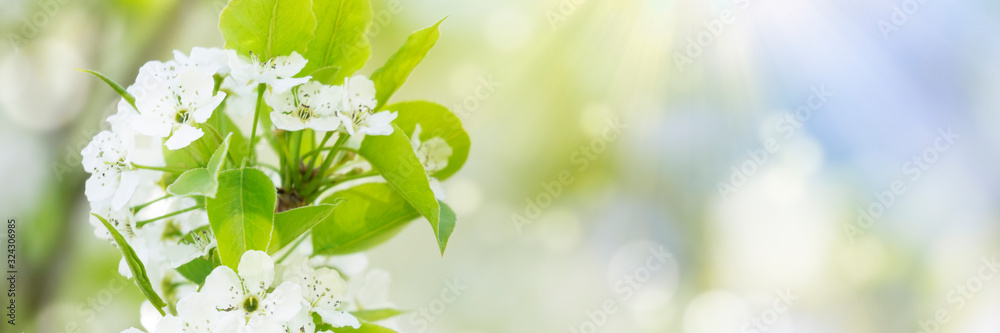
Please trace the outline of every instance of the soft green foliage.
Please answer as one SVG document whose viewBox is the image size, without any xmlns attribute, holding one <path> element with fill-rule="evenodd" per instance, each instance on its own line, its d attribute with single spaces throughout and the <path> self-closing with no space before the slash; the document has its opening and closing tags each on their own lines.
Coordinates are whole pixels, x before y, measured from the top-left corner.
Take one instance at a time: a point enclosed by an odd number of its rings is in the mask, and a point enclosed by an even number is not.
<svg viewBox="0 0 1000 333">
<path fill-rule="evenodd" d="M 405 44 L 394 54 L 389 58 L 385 64 L 371 75 L 371 79 L 375 83 L 378 105 L 377 109 L 381 109 L 392 95 L 400 88 L 412 71 L 420 62 L 437 40 L 440 34 L 438 27 L 444 19 L 433 25 L 415 32 L 409 36 Z"/>
<path fill-rule="evenodd" d="M 394 124 L 395 131 L 390 135 L 384 136 L 367 136 L 361 145 L 360 154 L 386 179 L 388 186 L 405 199 L 412 207 L 429 221 L 439 242 L 442 242 L 442 236 L 447 237 L 439 232 L 440 207 L 430 187 L 429 180 L 423 167 L 417 158 L 407 136 Z"/>
<path fill-rule="evenodd" d="M 119 247 L 136 283 L 141 291 L 155 308 L 159 311 L 161 315 L 165 314 L 162 308 L 168 306 L 157 294 L 153 289 L 143 264 L 132 248 L 120 233 L 104 218 L 96 214 L 91 214 L 101 221 L 111 234 L 115 242 Z"/>
<path fill-rule="evenodd" d="M 420 124 L 422 129 L 420 137 L 421 141 L 425 141 L 433 137 L 440 137 L 446 141 L 453 151 L 448 161 L 447 167 L 430 175 L 441 180 L 445 180 L 459 170 L 464 164 L 467 159 L 471 144 L 469 136 L 463 127 L 460 119 L 444 106 L 429 101 L 412 101 L 408 102 L 396 103 L 385 107 L 386 110 L 398 112 L 398 116 L 393 122 L 407 134 L 412 135 L 416 124 Z"/>
<path fill-rule="evenodd" d="M 219 173 L 225 161 L 229 150 L 232 134 L 230 133 L 211 157 L 207 166 L 203 168 L 197 168 L 186 171 L 173 183 L 166 188 L 167 192 L 177 196 L 192 195 L 200 195 L 214 198 L 219 186 L 218 179 Z"/>
<path fill-rule="evenodd" d="M 210 224 L 217 240 L 220 258 L 223 264 L 235 269 L 243 253 L 248 250 L 268 251 L 268 247 L 274 234 L 273 218 L 276 200 L 276 189 L 268 176 L 259 170 L 250 168 L 243 168 L 222 172 L 219 178 L 219 190 L 215 198 L 206 199 L 206 208 Z"/>
<path fill-rule="evenodd" d="M 315 80 L 328 84 L 334 84 L 343 83 L 343 79 L 364 66 L 371 54 L 370 42 L 366 34 L 372 19 L 372 8 L 369 0 L 313 0 L 313 10 L 317 19 L 317 23 L 314 39 L 309 43 L 308 48 L 304 56 L 308 61 L 304 73 L 312 73 Z M 331 72 L 325 71 L 317 73 L 315 71 L 325 67 L 338 67 L 339 71 Z"/>
<path fill-rule="evenodd" d="M 231 0 L 221 13 L 219 27 L 226 42 L 226 48 L 236 50 L 240 55 L 248 56 L 252 53 L 266 60 L 274 57 L 288 55 L 293 52 L 304 53 L 316 27 L 316 18 L 311 9 L 312 4 L 311 0 Z"/>
<path fill-rule="evenodd" d="M 323 82 L 333 82 L 340 70 L 340 68 L 336 66 L 327 66 L 316 69 L 311 72 L 308 72 L 315 80 Z"/>
<path fill-rule="evenodd" d="M 442 201 L 438 201 L 441 210 L 440 213 L 440 217 L 438 227 L 435 231 L 436 238 L 441 252 L 443 254 L 447 245 L 448 240 L 455 228 L 457 219 L 453 210 L 446 204 Z"/>
<path fill-rule="evenodd" d="M 273 254 L 285 246 L 292 243 L 296 239 L 332 214 L 337 206 L 338 202 L 332 204 L 321 204 L 310 206 L 301 207 L 282 212 L 274 215 L 274 236 L 271 240 L 272 242 L 267 250 L 269 254 Z"/>
<path fill-rule="evenodd" d="M 206 278 L 216 266 L 210 260 L 199 257 L 181 266 L 177 267 L 177 271 L 183 276 L 190 281 L 200 285 L 204 284 Z"/>
<path fill-rule="evenodd" d="M 360 320 L 372 322 L 391 318 L 406 312 L 400 310 L 388 308 L 381 309 L 375 309 L 354 311 L 350 313 Z"/>
<path fill-rule="evenodd" d="M 89 73 L 99 78 L 107 84 L 115 91 L 127 102 L 134 108 L 132 109 L 137 109 L 135 105 L 135 98 L 131 94 L 127 92 L 125 88 L 105 75 L 101 73 L 95 71 L 87 70 L 79 70 L 83 72 Z"/>
<path fill-rule="evenodd" d="M 369 183 L 353 187 L 333 194 L 323 202 L 343 201 L 331 215 L 313 229 L 312 240 L 315 254 L 347 254 L 365 250 L 388 240 L 402 229 L 407 223 L 420 216 L 407 202 L 384 183 Z"/>
</svg>

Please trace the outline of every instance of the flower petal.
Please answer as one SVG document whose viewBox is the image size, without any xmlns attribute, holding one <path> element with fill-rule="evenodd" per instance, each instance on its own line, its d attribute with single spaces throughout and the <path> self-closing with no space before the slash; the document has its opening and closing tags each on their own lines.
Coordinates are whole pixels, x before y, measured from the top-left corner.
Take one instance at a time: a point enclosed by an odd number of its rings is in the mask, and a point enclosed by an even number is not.
<svg viewBox="0 0 1000 333">
<path fill-rule="evenodd" d="M 209 332 L 217 323 L 219 315 L 218 311 L 213 306 L 213 298 L 205 293 L 196 292 L 188 295 L 178 301 L 177 306 L 177 312 L 181 319 L 195 332 Z"/>
<path fill-rule="evenodd" d="M 286 322 L 293 318 L 301 308 L 303 301 L 301 288 L 299 284 L 292 282 L 285 282 L 280 285 L 271 293 L 266 296 L 260 303 L 259 310 L 257 310 L 270 319 L 280 322 Z"/>
<path fill-rule="evenodd" d="M 112 199 L 112 208 L 115 210 L 120 210 L 126 205 L 133 195 L 142 178 L 138 171 L 124 171 L 121 175 L 117 190 Z"/>
<path fill-rule="evenodd" d="M 371 135 L 390 135 L 394 130 L 391 123 L 398 115 L 394 112 L 383 111 L 375 114 L 370 115 L 366 122 L 358 132 L 361 133 Z"/>
<path fill-rule="evenodd" d="M 270 113 L 270 117 L 274 126 L 280 129 L 288 131 L 298 131 L 303 129 L 306 127 L 304 122 L 299 118 L 292 115 L 277 111 L 273 111 Z"/>
<path fill-rule="evenodd" d="M 293 51 L 289 56 L 279 56 L 274 59 L 274 68 L 273 70 L 277 78 L 289 78 L 299 73 L 306 65 L 308 61 L 301 55 L 297 52 Z"/>
<path fill-rule="evenodd" d="M 265 91 L 263 98 L 265 103 L 273 109 L 273 111 L 284 112 L 292 111 L 296 109 L 295 94 L 288 91 L 280 93 L 273 91 Z"/>
<path fill-rule="evenodd" d="M 199 123 L 203 123 L 207 121 L 211 116 L 216 108 L 224 101 L 227 96 L 225 92 L 220 92 L 214 96 L 205 104 L 199 106 L 193 111 L 192 116 L 195 122 Z"/>
<path fill-rule="evenodd" d="M 183 124 L 169 137 L 165 143 L 166 147 L 171 150 L 177 150 L 186 147 L 204 135 L 204 133 L 201 129 L 195 128 L 187 124 Z"/>
<path fill-rule="evenodd" d="M 270 256 L 261 251 L 252 250 L 244 253 L 238 265 L 239 276 L 243 281 L 243 285 L 248 294 L 253 295 L 262 295 L 267 288 L 274 280 L 274 263 Z"/>
<path fill-rule="evenodd" d="M 179 318 L 169 314 L 161 320 L 151 332 L 158 333 L 183 333 L 185 332 L 183 328 L 184 322 Z"/>
<path fill-rule="evenodd" d="M 360 323 L 357 318 L 350 314 L 342 311 L 330 310 L 321 308 L 317 308 L 313 310 L 318 314 L 319 314 L 325 323 L 330 324 L 333 328 L 340 327 L 350 326 L 356 329 L 360 327 Z"/>
<path fill-rule="evenodd" d="M 270 84 L 272 89 L 277 93 L 282 93 L 287 91 L 293 87 L 307 82 L 312 78 L 308 76 L 301 78 L 290 78 L 276 79 Z"/>
<path fill-rule="evenodd" d="M 91 175 L 85 183 L 85 194 L 88 200 L 92 203 L 102 201 L 111 197 L 115 192 L 115 187 L 119 181 L 115 178 L 119 176 L 118 175 L 109 170 L 99 170 Z"/>
<path fill-rule="evenodd" d="M 306 290 L 306 298 L 318 308 L 324 308 L 330 310 L 335 310 L 340 304 L 340 300 L 344 295 L 346 283 L 337 271 L 324 267 L 316 270 L 314 274 L 313 285 Z"/>
<path fill-rule="evenodd" d="M 141 134 L 157 137 L 165 137 L 169 136 L 172 126 L 164 121 L 160 118 L 144 114 L 131 118 L 130 120 L 132 127 Z"/>
<path fill-rule="evenodd" d="M 230 268 L 226 266 L 219 266 L 212 271 L 206 279 L 202 290 L 206 293 L 214 300 L 213 305 L 218 309 L 240 309 L 244 300 L 244 294 L 241 281 L 238 275 Z"/>
<path fill-rule="evenodd" d="M 337 130 L 340 126 L 341 121 L 336 117 L 324 117 L 320 118 L 315 118 L 311 119 L 308 123 L 308 127 L 309 127 L 317 131 L 333 131 Z"/>
<path fill-rule="evenodd" d="M 311 333 L 315 332 L 315 325 L 308 309 L 303 308 L 285 325 L 287 332 L 298 332 Z"/>
</svg>

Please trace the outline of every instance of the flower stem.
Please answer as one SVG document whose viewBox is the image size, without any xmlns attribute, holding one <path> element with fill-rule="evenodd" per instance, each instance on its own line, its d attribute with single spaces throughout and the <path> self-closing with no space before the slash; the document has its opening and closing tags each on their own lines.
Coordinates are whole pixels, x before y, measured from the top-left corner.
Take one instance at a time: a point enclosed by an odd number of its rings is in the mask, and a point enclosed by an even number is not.
<svg viewBox="0 0 1000 333">
<path fill-rule="evenodd" d="M 152 204 L 171 197 L 173 196 L 170 194 L 168 194 L 164 196 L 145 203 L 135 206 L 131 208 L 133 214 L 137 213 L 138 212 L 142 209 Z"/>
<path fill-rule="evenodd" d="M 300 193 L 308 197 L 312 195 L 313 191 L 324 181 L 325 173 L 335 158 L 336 154 L 336 150 L 340 148 L 349 137 L 350 136 L 342 133 L 325 158 L 322 164 L 316 173 L 318 177 L 311 180 Z"/>
<path fill-rule="evenodd" d="M 296 131 L 291 133 L 291 142 L 289 142 L 292 148 L 290 156 L 291 157 L 290 164 L 291 169 L 289 170 L 293 184 L 297 186 L 301 185 L 301 174 L 299 164 L 300 166 L 300 154 L 302 138 L 302 131 Z"/>
<path fill-rule="evenodd" d="M 132 162 L 132 166 L 138 169 L 143 169 L 159 171 L 174 173 L 182 173 L 188 170 L 176 168 L 163 167 L 159 167 L 140 165 Z"/>
<path fill-rule="evenodd" d="M 311 232 L 311 228 L 310 230 L 306 231 L 295 243 L 290 246 L 285 254 L 276 261 L 276 263 L 281 263 L 305 240 Z"/>
<path fill-rule="evenodd" d="M 247 159 L 248 160 L 252 161 L 253 159 L 257 128 L 260 115 L 260 111 L 262 102 L 263 94 L 266 89 L 266 85 L 262 83 L 258 84 L 256 104 L 254 116 L 248 150 L 248 156 L 241 166 L 241 168 L 245 167 Z"/>
<path fill-rule="evenodd" d="M 177 215 L 190 211 L 201 208 L 203 207 L 200 205 L 197 205 L 170 213 L 157 217 L 149 219 L 135 222 L 135 225 L 140 228 L 145 225 L 152 222 Z"/>
<path fill-rule="evenodd" d="M 304 157 L 308 156 L 314 152 L 316 153 L 311 157 L 310 161 L 307 165 L 307 169 L 312 170 L 315 164 L 316 160 L 319 155 L 319 153 L 323 148 L 328 141 L 332 136 L 334 132 L 329 130 L 324 136 L 320 144 L 316 147 L 319 147 L 309 153 L 302 156 Z M 310 181 L 312 177 L 312 173 L 310 171 Z"/>
</svg>

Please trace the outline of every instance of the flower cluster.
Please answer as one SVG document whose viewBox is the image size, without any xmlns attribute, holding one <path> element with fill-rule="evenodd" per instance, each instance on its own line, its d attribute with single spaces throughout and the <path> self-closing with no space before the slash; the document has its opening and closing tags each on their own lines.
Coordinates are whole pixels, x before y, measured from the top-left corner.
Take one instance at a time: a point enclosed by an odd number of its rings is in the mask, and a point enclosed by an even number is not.
<svg viewBox="0 0 1000 333">
<path fill-rule="evenodd" d="M 361 322 L 345 310 L 351 306 L 344 301 L 348 285 L 337 270 L 299 258 L 278 266 L 267 252 L 252 250 L 244 252 L 236 269 L 220 264 L 217 241 L 204 204 L 211 195 L 193 195 L 171 191 L 168 185 L 195 169 L 210 167 L 209 155 L 218 150 L 220 165 L 262 167 L 280 163 L 274 186 L 289 194 L 278 199 L 293 201 L 291 208 L 278 205 L 278 212 L 310 203 L 344 176 L 327 167 L 347 164 L 358 157 L 335 149 L 319 150 L 310 158 L 302 156 L 290 139 L 306 130 L 338 137 L 338 147 L 353 135 L 381 136 L 393 134 L 396 112 L 376 111 L 375 84 L 363 75 L 346 76 L 342 85 L 328 85 L 299 74 L 308 62 L 298 53 L 262 60 L 253 55 L 243 56 L 229 49 L 194 48 L 189 55 L 175 51 L 172 61 L 150 61 L 140 68 L 134 84 L 124 89 L 116 113 L 109 117 L 110 130 L 99 132 L 81 152 L 83 168 L 90 174 L 85 191 L 93 216 L 90 221 L 98 238 L 112 240 L 119 235 L 125 241 L 113 244 L 129 248 L 144 268 L 138 277 L 125 257 L 118 268 L 125 277 L 139 279 L 173 306 L 144 312 L 144 325 L 148 333 L 197 332 L 316 332 L 320 328 L 359 327 Z M 256 119 L 264 111 L 274 128 L 264 128 L 264 134 L 272 144 L 287 144 L 277 149 L 278 161 L 258 160 L 254 155 L 257 128 L 251 128 L 248 141 L 238 126 L 221 129 L 232 121 L 227 114 L 237 117 L 252 113 Z M 242 137 L 249 151 L 238 157 L 228 148 L 230 135 Z M 205 277 L 191 272 L 196 263 L 212 267 Z M 124 332 L 142 332 L 134 327 Z M 318 158 L 325 163 L 316 168 Z M 218 172 L 205 173 L 217 178 Z"/>
<path fill-rule="evenodd" d="M 158 316 L 156 312 L 144 311 L 143 325 L 152 333 L 235 332 L 317 332 L 313 314 L 318 316 L 330 327 L 360 327 L 359 320 L 343 310 L 346 283 L 337 272 L 328 268 L 313 269 L 303 260 L 298 260 L 290 265 L 280 267 L 285 273 L 276 279 L 276 265 L 269 255 L 260 251 L 248 251 L 243 255 L 238 268 L 239 273 L 226 266 L 217 267 L 207 278 L 201 291 L 189 292 L 177 302 L 177 315 Z M 134 327 L 122 333 L 142 332 Z"/>
</svg>

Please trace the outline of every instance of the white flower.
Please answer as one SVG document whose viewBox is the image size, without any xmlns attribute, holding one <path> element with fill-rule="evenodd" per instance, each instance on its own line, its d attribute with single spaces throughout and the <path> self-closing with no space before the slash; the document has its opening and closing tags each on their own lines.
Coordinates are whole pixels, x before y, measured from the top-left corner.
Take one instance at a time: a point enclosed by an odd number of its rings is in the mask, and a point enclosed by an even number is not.
<svg viewBox="0 0 1000 333">
<path fill-rule="evenodd" d="M 447 141 L 440 137 L 433 137 L 425 141 L 421 141 L 420 136 L 422 130 L 420 124 L 416 124 L 415 128 L 410 138 L 411 144 L 418 159 L 424 167 L 428 174 L 432 174 L 437 172 L 446 168 L 453 151 Z"/>
<path fill-rule="evenodd" d="M 345 78 L 344 89 L 346 93 L 343 101 L 345 110 L 357 110 L 371 112 L 377 106 L 376 91 L 373 81 L 362 75 L 356 75 L 349 78 Z"/>
<path fill-rule="evenodd" d="M 98 215 L 103 218 L 123 236 L 128 242 L 137 237 L 137 228 L 135 225 L 136 218 L 129 209 L 119 210 L 115 210 L 109 206 L 105 207 L 94 207 L 91 212 Z M 95 234 L 99 239 L 108 240 L 112 239 L 111 234 L 102 222 L 96 217 L 91 214 L 89 222 L 95 229 Z"/>
<path fill-rule="evenodd" d="M 324 322 L 334 327 L 350 326 L 354 328 L 360 327 L 359 320 L 347 312 L 338 310 L 342 303 L 342 299 L 345 294 L 346 282 L 342 279 L 337 271 L 324 267 L 314 269 L 308 265 L 304 257 L 294 262 L 284 271 L 283 280 L 295 282 L 302 286 L 302 296 L 307 308 L 311 312 L 318 313 Z"/>
<path fill-rule="evenodd" d="M 372 113 L 377 104 L 375 87 L 373 82 L 366 77 L 361 75 L 345 78 L 344 91 L 344 97 L 342 101 L 342 111 L 338 114 L 349 134 L 388 135 L 394 131 L 391 122 L 397 117 L 397 113 L 385 111 L 373 114 Z"/>
<path fill-rule="evenodd" d="M 83 168 L 92 175 L 86 182 L 85 193 L 89 201 L 94 204 L 110 199 L 110 205 L 112 209 L 117 210 L 122 209 L 132 196 L 141 179 L 138 173 L 131 164 L 130 156 L 135 148 L 135 144 L 131 137 L 120 135 L 114 132 L 102 131 L 96 135 L 90 143 L 81 151 Z"/>
<path fill-rule="evenodd" d="M 213 308 L 213 299 L 205 293 L 192 293 L 181 298 L 177 303 L 176 307 L 178 316 L 170 315 L 160 316 L 148 301 L 143 303 L 141 308 L 143 317 L 142 324 L 151 333 L 214 333 L 219 323 L 219 312 Z M 143 333 L 143 331 L 131 327 L 121 333 Z"/>
<path fill-rule="evenodd" d="M 440 137 L 433 137 L 425 141 L 420 141 L 420 135 L 422 131 L 420 124 L 416 124 L 415 128 L 410 138 L 411 144 L 417 157 L 429 176 L 437 172 L 446 168 L 453 151 L 447 141 Z M 430 176 L 429 180 L 431 188 L 436 198 L 440 200 L 444 200 L 444 191 L 438 179 Z"/>
<path fill-rule="evenodd" d="M 287 56 L 280 56 L 261 61 L 257 55 L 251 54 L 249 61 L 245 61 L 242 57 L 233 52 L 229 56 L 229 64 L 232 71 L 231 74 L 238 84 L 245 85 L 258 84 L 262 83 L 267 85 L 277 93 L 282 93 L 295 86 L 309 81 L 310 77 L 294 78 L 306 65 L 307 60 L 295 51 Z"/>
<path fill-rule="evenodd" d="M 235 79 L 231 76 L 226 76 L 221 85 L 220 89 L 226 91 L 228 96 L 225 105 L 226 112 L 233 118 L 243 118 L 253 114 L 255 110 L 257 91 L 256 87 L 237 83 Z"/>
<path fill-rule="evenodd" d="M 315 333 L 315 324 L 312 319 L 311 312 L 307 309 L 303 307 L 289 322 L 284 325 L 284 330 L 281 332 L 292 333 Z"/>
<path fill-rule="evenodd" d="M 205 72 L 225 75 L 230 73 L 229 60 L 230 53 L 235 52 L 217 48 L 211 48 L 193 47 L 189 57 L 178 50 L 173 51 L 176 62 L 184 66 L 193 67 L 200 69 Z"/>
<path fill-rule="evenodd" d="M 155 333 L 209 333 L 216 332 L 216 329 L 219 324 L 219 312 L 213 308 L 213 302 L 212 297 L 204 293 L 192 293 L 179 300 L 176 307 L 178 315 L 176 316 L 168 315 L 161 319 L 156 326 Z"/>
<path fill-rule="evenodd" d="M 376 135 L 390 135 L 394 130 L 392 122 L 397 116 L 396 112 L 383 111 L 368 116 L 357 123 L 358 127 L 357 131 L 359 134 Z"/>
<path fill-rule="evenodd" d="M 219 332 L 280 332 L 283 325 L 294 317 L 301 309 L 302 295 L 301 287 L 293 282 L 284 282 L 271 293 L 267 293 L 267 287 L 274 281 L 274 262 L 266 253 L 259 251 L 247 251 L 242 257 L 238 267 L 239 275 L 227 266 L 217 267 L 206 279 L 201 291 L 213 297 L 215 309 L 224 312 Z"/>
<path fill-rule="evenodd" d="M 337 109 L 343 94 L 342 88 L 338 86 L 327 86 L 315 81 L 310 81 L 282 93 L 267 92 L 264 97 L 266 103 L 273 108 L 270 117 L 275 126 L 280 129 L 291 131 L 298 131 L 307 127 L 319 131 L 335 131 L 340 125 L 340 120 L 337 116 Z"/>
<path fill-rule="evenodd" d="M 392 308 L 396 306 L 388 301 L 389 297 L 389 287 L 391 283 L 391 275 L 386 271 L 379 269 L 373 269 L 364 274 L 362 278 L 355 278 L 351 280 L 349 288 L 348 298 L 357 302 L 351 305 L 353 309 L 371 308 Z"/>
<path fill-rule="evenodd" d="M 209 119 L 214 111 L 226 97 L 224 91 L 213 95 L 214 81 L 211 73 L 194 67 L 181 66 L 173 62 L 166 63 L 150 62 L 141 68 L 137 84 L 144 82 L 154 82 L 149 86 L 144 88 L 145 94 L 136 97 L 136 105 L 140 114 L 132 118 L 132 125 L 140 133 L 155 137 L 168 138 L 165 143 L 168 149 L 175 150 L 183 148 L 204 135 L 203 131 L 195 126 Z"/>
</svg>

